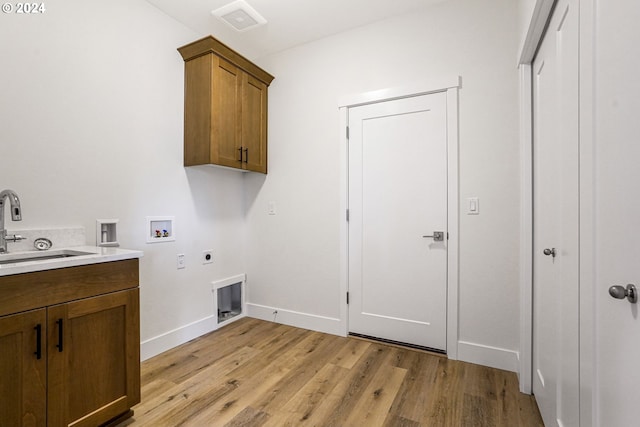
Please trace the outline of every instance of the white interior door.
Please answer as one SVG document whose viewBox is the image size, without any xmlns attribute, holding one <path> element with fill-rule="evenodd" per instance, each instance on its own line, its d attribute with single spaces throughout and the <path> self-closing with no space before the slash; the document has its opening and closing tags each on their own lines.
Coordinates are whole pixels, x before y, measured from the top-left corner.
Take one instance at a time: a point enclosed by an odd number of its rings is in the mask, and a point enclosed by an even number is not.
<svg viewBox="0 0 640 427">
<path fill-rule="evenodd" d="M 349 234 L 349 332 L 446 351 L 447 277 L 447 125 L 446 92 L 441 92 L 349 108 Z M 442 240 L 433 237 L 435 232 L 442 232 Z"/>
<path fill-rule="evenodd" d="M 558 140 L 555 119 L 557 113 L 556 84 L 555 32 L 549 30 L 533 64 L 534 80 L 534 206 L 533 269 L 534 273 L 533 290 L 533 376 L 532 387 L 537 403 L 546 425 L 555 425 L 556 408 L 557 338 L 555 331 L 559 309 L 559 299 L 555 299 L 555 292 L 558 288 L 560 261 L 548 256 L 543 256 L 544 250 L 551 248 L 558 254 L 557 237 L 559 233 L 559 212 L 560 192 L 559 182 L 560 162 L 556 153 Z"/>
<path fill-rule="evenodd" d="M 640 288 L 640 141 L 640 86 L 637 81 L 640 58 L 637 52 L 640 35 L 640 2 L 599 2 L 596 54 L 597 74 L 596 96 L 595 173 L 595 267 L 589 260 L 584 267 L 595 272 L 594 293 L 595 304 L 586 309 L 594 310 L 595 336 L 595 376 L 593 385 L 595 426 L 606 427 L 640 426 L 639 402 L 640 392 L 640 376 L 638 368 L 640 361 L 640 303 L 631 303 L 626 299 L 613 299 L 608 292 L 609 287 L 615 285 L 626 287 L 630 283 Z M 585 328 L 590 334 L 592 325 L 585 323 Z"/>
<path fill-rule="evenodd" d="M 534 137 L 534 169 L 533 306 L 533 391 L 545 424 L 549 426 L 564 426 L 579 425 L 579 194 L 578 85 L 578 0 L 559 0 L 533 65 Z"/>
</svg>

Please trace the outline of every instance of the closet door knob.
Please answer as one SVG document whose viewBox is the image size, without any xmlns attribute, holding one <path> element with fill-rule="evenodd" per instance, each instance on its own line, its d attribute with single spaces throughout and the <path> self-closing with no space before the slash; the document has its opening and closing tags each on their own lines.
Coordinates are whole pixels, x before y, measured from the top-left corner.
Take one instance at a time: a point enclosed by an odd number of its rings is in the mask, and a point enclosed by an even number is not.
<svg viewBox="0 0 640 427">
<path fill-rule="evenodd" d="M 623 299 L 626 297 L 630 303 L 636 303 L 638 299 L 637 289 L 634 284 L 629 284 L 625 287 L 618 285 L 611 286 L 609 289 L 609 294 L 614 298 L 619 299 Z"/>
</svg>

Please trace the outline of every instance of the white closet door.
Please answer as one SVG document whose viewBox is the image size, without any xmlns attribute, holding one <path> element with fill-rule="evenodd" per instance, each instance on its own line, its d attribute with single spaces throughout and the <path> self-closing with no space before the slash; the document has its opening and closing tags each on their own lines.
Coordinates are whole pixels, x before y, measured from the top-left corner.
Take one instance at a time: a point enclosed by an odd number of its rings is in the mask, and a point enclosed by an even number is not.
<svg viewBox="0 0 640 427">
<path fill-rule="evenodd" d="M 579 423 L 579 194 L 578 91 L 578 21 L 579 17 L 577 0 L 559 0 L 546 33 L 533 65 L 534 79 L 534 225 L 533 254 L 534 260 L 533 303 L 534 328 L 533 341 L 533 391 L 546 426 L 573 426 Z"/>
</svg>

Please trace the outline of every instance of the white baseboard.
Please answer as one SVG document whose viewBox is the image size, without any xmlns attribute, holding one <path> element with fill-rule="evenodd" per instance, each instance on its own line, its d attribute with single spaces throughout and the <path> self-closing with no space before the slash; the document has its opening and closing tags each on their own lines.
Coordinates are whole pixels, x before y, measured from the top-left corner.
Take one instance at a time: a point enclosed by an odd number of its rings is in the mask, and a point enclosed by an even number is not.
<svg viewBox="0 0 640 427">
<path fill-rule="evenodd" d="M 296 327 L 340 336 L 344 336 L 345 327 L 340 319 L 303 313 L 279 308 L 247 303 L 246 308 L 246 316 Z M 141 344 L 141 360 L 143 361 L 215 330 L 219 327 L 216 316 L 210 316 L 144 341 Z M 458 341 L 458 360 L 514 372 L 518 372 L 518 352 L 469 342 Z"/>
<path fill-rule="evenodd" d="M 217 316 L 209 316 L 205 318 L 173 330 L 144 341 L 141 344 L 141 360 L 143 361 L 187 342 L 195 338 L 213 331 L 217 329 Z"/>
<path fill-rule="evenodd" d="M 321 316 L 287 310 L 275 307 L 271 307 L 250 303 L 246 303 L 247 311 L 247 316 L 263 320 L 270 321 L 287 325 L 330 334 L 344 336 L 345 327 L 340 319 Z M 277 314 L 273 313 L 277 310 Z"/>
<path fill-rule="evenodd" d="M 458 360 L 513 372 L 518 372 L 519 364 L 519 355 L 517 351 L 510 350 L 468 342 L 458 341 Z"/>
</svg>

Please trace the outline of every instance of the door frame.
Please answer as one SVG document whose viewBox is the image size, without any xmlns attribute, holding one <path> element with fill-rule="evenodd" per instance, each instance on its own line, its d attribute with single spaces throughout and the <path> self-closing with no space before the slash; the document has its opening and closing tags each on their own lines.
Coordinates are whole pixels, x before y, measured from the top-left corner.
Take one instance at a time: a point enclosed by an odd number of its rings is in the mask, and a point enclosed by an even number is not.
<svg viewBox="0 0 640 427">
<path fill-rule="evenodd" d="M 417 82 L 408 86 L 389 88 L 357 94 L 346 95 L 340 99 L 338 104 L 340 121 L 339 125 L 340 145 L 340 201 L 339 205 L 340 243 L 340 317 L 344 336 L 348 335 L 348 307 L 346 297 L 348 290 L 348 223 L 347 219 L 348 199 L 348 138 L 347 133 L 349 108 L 374 103 L 415 96 L 443 92 L 447 95 L 447 176 L 448 181 L 447 196 L 447 218 L 449 235 L 447 257 L 447 324 L 446 329 L 447 357 L 456 361 L 458 353 L 458 330 L 459 246 L 459 166 L 458 145 L 459 141 L 458 108 L 458 93 L 462 81 L 460 75 L 435 81 Z"/>
<path fill-rule="evenodd" d="M 594 110 L 594 95 L 596 0 L 581 0 L 579 14 L 579 185 L 579 213 L 580 217 L 579 234 L 580 265 L 579 270 L 579 331 L 580 346 L 579 350 L 580 388 L 580 427 L 590 427 L 596 419 L 594 402 L 595 360 L 595 323 L 595 305 L 594 242 L 595 212 L 594 205 L 596 172 L 594 166 L 595 149 Z M 532 63 L 556 0 L 536 0 L 534 10 L 518 60 L 520 87 L 521 194 L 520 297 L 520 356 L 519 379 L 521 392 L 531 394 L 532 387 L 533 323 L 532 301 L 533 281 L 533 155 Z"/>
</svg>

